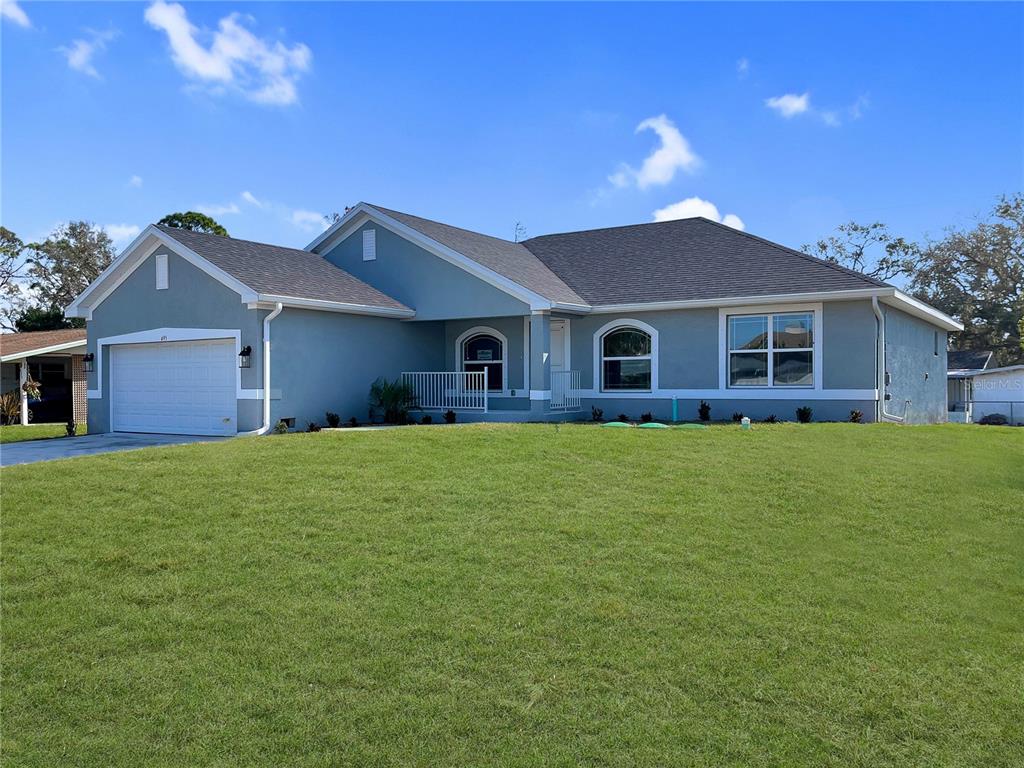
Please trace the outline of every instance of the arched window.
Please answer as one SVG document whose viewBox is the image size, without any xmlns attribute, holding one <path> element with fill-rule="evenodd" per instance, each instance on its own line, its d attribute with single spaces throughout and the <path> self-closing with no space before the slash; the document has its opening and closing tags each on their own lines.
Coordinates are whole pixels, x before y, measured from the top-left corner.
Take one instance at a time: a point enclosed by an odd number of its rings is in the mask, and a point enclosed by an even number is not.
<svg viewBox="0 0 1024 768">
<path fill-rule="evenodd" d="M 505 390 L 505 344 L 502 339 L 490 333 L 482 332 L 468 335 L 460 344 L 461 366 L 463 371 L 472 372 L 485 371 L 488 391 L 499 392 Z"/>
<path fill-rule="evenodd" d="M 619 326 L 607 331 L 601 338 L 601 389 L 605 391 L 650 391 L 652 387 L 652 374 L 653 346 L 651 334 L 644 330 L 631 326 Z"/>
</svg>

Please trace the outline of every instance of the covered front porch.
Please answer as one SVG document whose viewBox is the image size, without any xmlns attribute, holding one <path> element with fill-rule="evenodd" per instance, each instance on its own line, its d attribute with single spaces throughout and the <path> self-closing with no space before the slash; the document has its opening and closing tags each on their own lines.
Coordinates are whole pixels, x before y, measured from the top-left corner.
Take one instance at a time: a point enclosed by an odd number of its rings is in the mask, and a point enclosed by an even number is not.
<svg viewBox="0 0 1024 768">
<path fill-rule="evenodd" d="M 85 329 L 63 329 L 63 330 L 4 334 L 0 340 L 0 388 L 5 400 L 4 420 L 26 426 L 31 423 L 64 423 L 71 420 L 84 425 L 87 417 L 86 370 L 91 361 L 86 355 Z M 6 413 L 7 399 L 16 400 L 16 412 Z M 30 381 L 38 388 L 38 396 L 29 396 Z"/>
<path fill-rule="evenodd" d="M 461 421 L 558 421 L 578 418 L 582 411 L 580 391 L 580 372 L 571 368 L 571 321 L 567 318 L 552 318 L 549 312 L 535 312 L 525 316 L 446 321 L 445 326 L 445 371 L 402 371 L 402 380 L 412 389 L 414 408 L 437 419 L 451 409 Z"/>
</svg>

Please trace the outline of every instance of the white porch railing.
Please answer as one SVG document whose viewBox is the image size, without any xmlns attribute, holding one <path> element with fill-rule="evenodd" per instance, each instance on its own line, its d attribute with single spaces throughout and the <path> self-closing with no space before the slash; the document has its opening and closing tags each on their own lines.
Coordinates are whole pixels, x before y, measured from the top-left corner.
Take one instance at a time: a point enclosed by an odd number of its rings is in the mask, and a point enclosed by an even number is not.
<svg viewBox="0 0 1024 768">
<path fill-rule="evenodd" d="M 560 411 L 571 411 L 580 410 L 581 406 L 580 385 L 580 371 L 576 370 L 567 371 L 551 371 L 551 394 L 550 409 Z"/>
<path fill-rule="evenodd" d="M 486 386 L 486 372 L 402 372 L 402 380 L 412 388 L 415 407 L 427 409 L 488 411 L 488 394 Z"/>
</svg>

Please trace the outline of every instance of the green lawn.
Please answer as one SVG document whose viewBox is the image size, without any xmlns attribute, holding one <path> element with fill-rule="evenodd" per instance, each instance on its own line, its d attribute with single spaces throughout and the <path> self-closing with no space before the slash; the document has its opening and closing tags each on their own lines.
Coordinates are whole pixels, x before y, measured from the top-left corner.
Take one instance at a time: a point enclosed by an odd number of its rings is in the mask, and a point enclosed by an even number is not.
<svg viewBox="0 0 1024 768">
<path fill-rule="evenodd" d="M 604 430 L 588 426 L 466 426 L 294 435 L 120 453 L 2 470 L 2 764 L 6 766 L 507 766 L 547 765 L 658 766 L 1020 766 L 1024 759 L 1024 429 L 958 426 L 785 425 L 691 430 Z"/>
<path fill-rule="evenodd" d="M 13 425 L 0 427 L 0 444 L 25 441 L 29 440 L 46 439 L 66 436 L 66 425 L 62 423 L 43 423 L 45 424 Z M 76 434 L 81 435 L 85 434 L 85 425 L 77 428 Z"/>
</svg>

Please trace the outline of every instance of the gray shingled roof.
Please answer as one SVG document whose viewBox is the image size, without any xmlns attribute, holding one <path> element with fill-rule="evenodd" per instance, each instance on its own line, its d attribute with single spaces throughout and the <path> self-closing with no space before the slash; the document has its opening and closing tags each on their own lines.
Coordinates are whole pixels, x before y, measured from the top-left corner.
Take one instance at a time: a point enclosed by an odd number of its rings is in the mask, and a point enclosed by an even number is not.
<svg viewBox="0 0 1024 768">
<path fill-rule="evenodd" d="M 527 240 L 522 243 L 590 305 L 693 300 L 871 288 L 886 284 L 853 271 L 700 217 L 679 220 L 542 236 Z"/>
<path fill-rule="evenodd" d="M 482 234 L 367 203 L 371 207 L 382 213 L 419 232 L 526 288 L 554 302 L 582 305 L 588 304 L 547 266 L 521 244 Z"/>
<path fill-rule="evenodd" d="M 322 256 L 307 251 L 158 225 L 158 229 L 207 260 L 258 293 L 362 305 L 386 309 L 409 310 L 406 306 L 327 261 Z"/>
<path fill-rule="evenodd" d="M 958 350 L 960 351 L 950 351 L 947 355 L 947 369 L 951 371 L 966 370 L 981 370 L 987 368 L 991 361 L 993 355 L 993 351 Z"/>
</svg>

